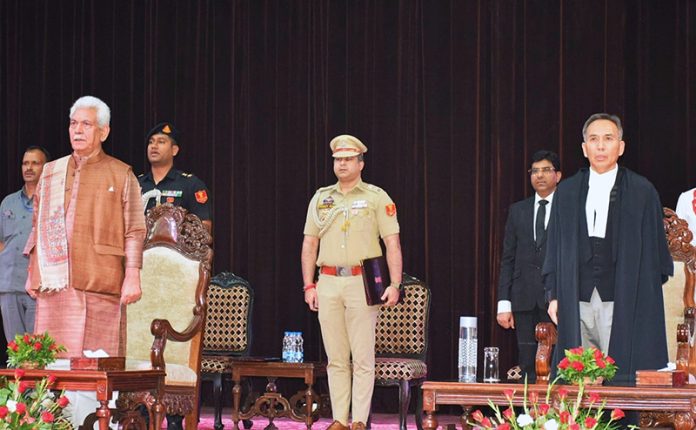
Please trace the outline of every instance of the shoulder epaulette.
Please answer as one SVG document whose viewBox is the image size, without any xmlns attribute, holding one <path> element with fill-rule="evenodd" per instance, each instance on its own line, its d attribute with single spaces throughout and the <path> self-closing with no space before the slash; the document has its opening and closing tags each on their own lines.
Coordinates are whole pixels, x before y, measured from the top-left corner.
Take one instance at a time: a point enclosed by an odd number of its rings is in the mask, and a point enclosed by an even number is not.
<svg viewBox="0 0 696 430">
<path fill-rule="evenodd" d="M 189 178 L 193 176 L 193 174 L 189 173 L 181 172 L 181 174 L 184 178 L 185 177 Z"/>
<path fill-rule="evenodd" d="M 333 185 L 327 185 L 329 186 L 322 187 L 318 189 L 317 189 L 316 193 L 318 193 L 330 190 L 331 189 L 335 186 Z"/>
<path fill-rule="evenodd" d="M 375 193 L 378 193 L 382 191 L 383 190 L 379 187 L 378 186 L 366 183 L 363 183 L 365 189 L 371 191 Z"/>
</svg>

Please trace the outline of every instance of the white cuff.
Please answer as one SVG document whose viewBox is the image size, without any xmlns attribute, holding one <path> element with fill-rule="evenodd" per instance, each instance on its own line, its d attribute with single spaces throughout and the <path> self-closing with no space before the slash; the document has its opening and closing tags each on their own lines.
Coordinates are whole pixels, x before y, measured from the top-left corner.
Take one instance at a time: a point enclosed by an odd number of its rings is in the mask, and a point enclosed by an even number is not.
<svg viewBox="0 0 696 430">
<path fill-rule="evenodd" d="M 501 300 L 499 301 L 498 302 L 498 307 L 497 312 L 498 314 L 502 313 L 511 312 L 511 301 L 507 300 Z"/>
</svg>

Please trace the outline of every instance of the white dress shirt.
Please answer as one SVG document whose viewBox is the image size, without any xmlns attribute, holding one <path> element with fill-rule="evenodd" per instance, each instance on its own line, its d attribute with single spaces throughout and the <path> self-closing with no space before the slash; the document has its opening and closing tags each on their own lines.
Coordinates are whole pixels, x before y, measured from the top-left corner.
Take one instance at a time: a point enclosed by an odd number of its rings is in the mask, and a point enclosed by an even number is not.
<svg viewBox="0 0 696 430">
<path fill-rule="evenodd" d="M 680 195 L 676 206 L 675 213 L 682 219 L 686 220 L 693 235 L 691 244 L 696 247 L 696 188 L 684 192 Z"/>
<path fill-rule="evenodd" d="M 611 191 L 615 183 L 618 171 L 618 164 L 613 169 L 602 174 L 597 173 L 590 167 L 589 186 L 585 209 L 586 213 L 588 235 L 592 237 L 605 238 Z"/>
</svg>

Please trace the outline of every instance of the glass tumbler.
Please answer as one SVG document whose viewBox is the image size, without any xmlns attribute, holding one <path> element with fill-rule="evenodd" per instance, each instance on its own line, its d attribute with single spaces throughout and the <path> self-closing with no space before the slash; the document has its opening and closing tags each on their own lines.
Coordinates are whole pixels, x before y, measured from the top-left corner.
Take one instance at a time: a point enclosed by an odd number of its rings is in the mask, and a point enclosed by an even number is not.
<svg viewBox="0 0 696 430">
<path fill-rule="evenodd" d="M 500 382 L 499 375 L 499 347 L 484 347 L 484 361 L 483 378 L 483 382 L 489 383 Z"/>
</svg>

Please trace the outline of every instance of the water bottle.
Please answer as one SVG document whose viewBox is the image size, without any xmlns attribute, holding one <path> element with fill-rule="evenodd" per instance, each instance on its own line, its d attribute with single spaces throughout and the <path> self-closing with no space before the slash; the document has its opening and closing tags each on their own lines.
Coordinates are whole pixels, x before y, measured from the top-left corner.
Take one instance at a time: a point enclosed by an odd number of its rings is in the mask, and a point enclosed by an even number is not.
<svg viewBox="0 0 696 430">
<path fill-rule="evenodd" d="M 292 353 L 291 336 L 291 332 L 288 331 L 284 332 L 284 336 L 282 344 L 282 362 L 291 362 L 292 358 L 291 353 Z"/>
<path fill-rule="evenodd" d="M 300 363 L 304 361 L 303 346 L 303 341 L 302 332 L 296 332 L 296 362 Z"/>
<path fill-rule="evenodd" d="M 458 370 L 459 382 L 476 382 L 477 362 L 477 317 L 460 317 L 459 342 Z"/>
</svg>

